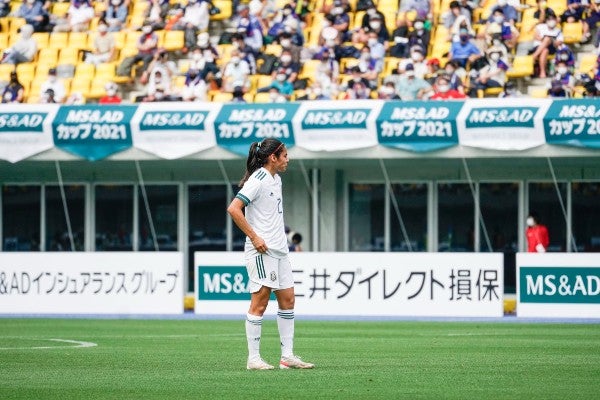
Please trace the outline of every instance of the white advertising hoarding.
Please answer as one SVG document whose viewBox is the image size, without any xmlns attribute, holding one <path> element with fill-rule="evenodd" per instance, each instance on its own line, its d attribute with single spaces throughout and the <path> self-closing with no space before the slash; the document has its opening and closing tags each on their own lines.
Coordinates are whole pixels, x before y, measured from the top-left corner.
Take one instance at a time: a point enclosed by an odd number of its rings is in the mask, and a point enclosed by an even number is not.
<svg viewBox="0 0 600 400">
<path fill-rule="evenodd" d="M 517 272 L 517 317 L 595 318 L 600 318 L 600 253 L 518 253 L 516 258 Z"/>
<path fill-rule="evenodd" d="M 109 252 L 92 252 L 82 253 L 0 253 L 0 314 L 62 314 L 66 313 L 83 314 L 183 314 L 183 254 L 178 252 L 143 253 Z"/>
<path fill-rule="evenodd" d="M 295 282 L 296 310 L 303 315 L 348 316 L 443 316 L 466 317 L 498 317 L 503 315 L 503 254 L 463 253 L 306 253 L 290 253 Z M 247 290 L 248 280 L 242 253 L 224 252 L 195 252 L 195 288 L 196 302 L 195 311 L 199 314 L 244 314 L 247 310 L 250 297 Z M 277 308 L 276 302 L 272 300 L 267 312 L 275 312 Z"/>
</svg>

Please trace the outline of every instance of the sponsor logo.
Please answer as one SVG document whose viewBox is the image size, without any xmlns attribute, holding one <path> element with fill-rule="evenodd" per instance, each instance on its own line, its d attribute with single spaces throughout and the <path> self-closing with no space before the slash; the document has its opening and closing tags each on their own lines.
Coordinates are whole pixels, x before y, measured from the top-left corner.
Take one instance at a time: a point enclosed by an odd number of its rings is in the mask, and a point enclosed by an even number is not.
<svg viewBox="0 0 600 400">
<path fill-rule="evenodd" d="M 559 118 L 600 118 L 600 108 L 598 108 L 594 105 L 563 105 L 559 113 Z"/>
<path fill-rule="evenodd" d="M 448 118 L 450 111 L 447 107 L 433 107 L 429 108 L 425 107 L 395 107 L 391 113 L 390 118 L 392 120 L 428 120 L 435 119 L 439 120 Z"/>
<path fill-rule="evenodd" d="M 600 304 L 600 267 L 521 267 L 519 279 L 520 291 L 520 301 L 527 303 L 587 303 Z"/>
<path fill-rule="evenodd" d="M 106 111 L 95 109 L 72 109 L 68 111 L 65 122 L 68 123 L 114 123 L 123 122 L 125 115 L 123 111 L 115 110 L 106 110 Z"/>
<path fill-rule="evenodd" d="M 187 129 L 198 129 L 203 130 L 205 120 L 209 112 L 174 111 L 172 112 L 148 111 L 143 116 L 140 125 L 140 130 L 154 130 Z"/>
<path fill-rule="evenodd" d="M 26 113 L 14 112 L 12 113 L 4 113 L 0 114 L 0 133 L 30 132 L 41 133 L 43 132 L 43 123 L 48 113 L 32 113 L 30 112 Z"/>
<path fill-rule="evenodd" d="M 198 300 L 249 300 L 250 298 L 248 287 L 248 275 L 245 267 L 238 266 L 224 267 L 209 267 L 197 266 L 198 292 Z"/>
<path fill-rule="evenodd" d="M 303 129 L 329 129 L 352 128 L 366 128 L 366 121 L 369 115 L 370 111 L 369 109 L 356 109 L 338 110 L 308 110 L 301 124 Z"/>
<path fill-rule="evenodd" d="M 535 107 L 485 107 L 483 108 L 472 108 L 467 116 L 466 123 L 466 128 L 500 128 L 504 127 L 517 128 L 530 128 L 534 127 L 534 118 L 539 108 Z"/>
<path fill-rule="evenodd" d="M 266 109 L 258 108 L 252 108 L 244 109 L 234 108 L 230 109 L 229 116 L 226 121 L 233 122 L 252 122 L 275 121 L 281 121 L 285 119 L 287 114 L 286 110 L 282 108 L 270 108 Z M 223 112 L 227 109 L 224 107 L 222 111 Z"/>
</svg>

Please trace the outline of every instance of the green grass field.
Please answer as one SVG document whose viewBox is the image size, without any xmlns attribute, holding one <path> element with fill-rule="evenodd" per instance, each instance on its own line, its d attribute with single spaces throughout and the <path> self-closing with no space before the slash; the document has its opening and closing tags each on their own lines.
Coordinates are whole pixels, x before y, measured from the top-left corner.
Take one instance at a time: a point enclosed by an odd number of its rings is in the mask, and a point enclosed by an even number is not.
<svg viewBox="0 0 600 400">
<path fill-rule="evenodd" d="M 465 322 L 335 322 L 296 320 L 296 353 L 317 365 L 314 370 L 245 371 L 246 348 L 243 321 L 167 320 L 21 319 L 0 319 L 0 399 L 258 399 L 416 399 L 420 398 L 489 399 L 591 399 L 600 397 L 600 324 L 544 324 Z M 277 363 L 279 355 L 279 341 L 275 321 L 271 319 L 263 323 L 262 355 L 268 362 Z M 69 347 L 76 345 L 47 339 L 75 340 L 96 343 L 94 347 Z"/>
</svg>

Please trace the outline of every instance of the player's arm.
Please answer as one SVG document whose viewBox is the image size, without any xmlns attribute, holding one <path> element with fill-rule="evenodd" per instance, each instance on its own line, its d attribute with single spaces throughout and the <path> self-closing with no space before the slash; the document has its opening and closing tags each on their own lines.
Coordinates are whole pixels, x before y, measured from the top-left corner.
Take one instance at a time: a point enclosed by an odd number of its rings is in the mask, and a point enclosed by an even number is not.
<svg viewBox="0 0 600 400">
<path fill-rule="evenodd" d="M 238 198 L 234 198 L 229 206 L 228 205 L 227 211 L 231 217 L 234 222 L 251 241 L 253 245 L 259 252 L 263 253 L 267 251 L 268 249 L 264 240 L 259 236 L 255 232 L 246 219 L 243 210 L 245 206 L 244 202 Z"/>
</svg>

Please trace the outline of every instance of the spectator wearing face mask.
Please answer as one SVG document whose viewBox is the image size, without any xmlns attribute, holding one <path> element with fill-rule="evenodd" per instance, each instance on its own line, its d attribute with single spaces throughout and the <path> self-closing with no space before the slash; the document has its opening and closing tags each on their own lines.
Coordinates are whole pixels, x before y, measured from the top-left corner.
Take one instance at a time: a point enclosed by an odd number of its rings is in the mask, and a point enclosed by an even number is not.
<svg viewBox="0 0 600 400">
<path fill-rule="evenodd" d="M 534 31 L 534 36 L 533 47 L 530 52 L 537 63 L 539 67 L 539 78 L 547 78 L 546 69 L 548 56 L 556 54 L 556 44 L 564 42 L 563 36 L 560 28 L 557 24 L 557 18 L 551 15 L 548 15 L 545 23 L 540 23 L 535 26 Z"/>
<path fill-rule="evenodd" d="M 410 54 L 409 58 L 401 61 L 399 65 L 400 72 L 404 71 L 408 65 L 412 66 L 415 76 L 419 78 L 424 78 L 427 73 L 428 73 L 429 69 L 426 62 L 423 49 L 418 45 L 416 45 L 410 48 Z"/>
<path fill-rule="evenodd" d="M 32 62 L 37 52 L 37 44 L 36 40 L 32 38 L 33 28 L 30 24 L 26 24 L 20 27 L 19 39 L 10 47 L 4 51 L 1 62 L 7 64 L 17 64 L 25 62 Z"/>
<path fill-rule="evenodd" d="M 289 97 L 280 92 L 279 88 L 276 86 L 271 86 L 268 91 L 269 97 L 268 102 L 271 103 L 284 103 L 287 101 L 287 97 Z"/>
<path fill-rule="evenodd" d="M 10 74 L 10 80 L 8 84 L 4 88 L 2 95 L 2 103 L 22 103 L 24 100 L 24 87 L 19 81 L 17 73 L 13 70 Z"/>
<path fill-rule="evenodd" d="M 94 38 L 92 51 L 88 53 L 85 59 L 85 62 L 95 65 L 112 61 L 114 57 L 116 48 L 115 47 L 115 40 L 114 35 L 110 32 L 107 23 L 103 20 L 99 20 L 97 28 L 97 33 Z"/>
<path fill-rule="evenodd" d="M 271 76 L 275 81 L 277 75 L 284 74 L 286 78 L 284 79 L 293 85 L 296 81 L 300 70 L 300 65 L 293 62 L 291 53 L 289 50 L 283 49 L 279 60 L 276 64 L 273 72 Z"/>
<path fill-rule="evenodd" d="M 99 99 L 99 104 L 121 104 L 122 100 L 118 93 L 118 85 L 113 82 L 108 82 L 105 86 L 105 95 Z"/>
<path fill-rule="evenodd" d="M 128 5 L 122 0 L 111 0 L 107 8 L 107 9 L 104 13 L 104 18 L 108 26 L 109 32 L 117 32 L 125 27 L 128 15 Z"/>
<path fill-rule="evenodd" d="M 300 62 L 303 49 L 302 47 L 297 45 L 292 41 L 292 37 L 291 33 L 285 32 L 279 36 L 278 41 L 282 48 L 282 50 L 286 50 L 289 51 L 292 57 L 292 62 L 296 63 Z"/>
<path fill-rule="evenodd" d="M 586 17 L 583 21 L 583 33 L 582 42 L 588 42 L 591 37 L 591 31 L 597 26 L 600 21 L 600 0 L 590 0 L 587 8 Z"/>
<path fill-rule="evenodd" d="M 87 0 L 72 0 L 69 8 L 67 12 L 67 18 L 59 20 L 52 31 L 59 32 L 84 32 L 88 30 L 91 21 L 95 15 L 94 9 Z"/>
<path fill-rule="evenodd" d="M 361 43 L 366 44 L 371 37 L 375 37 L 378 42 L 381 43 L 386 51 L 389 47 L 390 36 L 385 23 L 385 19 L 381 13 L 372 11 L 378 11 L 374 7 L 367 9 L 367 13 L 363 18 L 363 24 L 353 35 L 352 41 L 355 43 Z M 372 15 L 367 14 L 371 12 Z"/>
<path fill-rule="evenodd" d="M 465 73 L 464 69 L 460 68 L 458 64 L 449 60 L 444 67 L 444 73 L 448 79 L 451 89 L 454 89 L 464 94 L 465 92 L 463 82 L 464 77 L 463 73 Z"/>
<path fill-rule="evenodd" d="M 345 92 L 344 100 L 362 100 L 370 98 L 370 90 L 364 83 L 360 81 L 355 81 L 357 82 L 353 82 L 352 86 L 348 86 Z"/>
<path fill-rule="evenodd" d="M 351 36 L 349 32 L 350 18 L 348 14 L 343 5 L 342 1 L 338 0 L 334 0 L 333 6 L 330 10 L 325 17 L 327 21 L 329 26 L 333 27 L 337 32 L 341 42 L 343 42 L 351 40 Z"/>
<path fill-rule="evenodd" d="M 136 45 L 138 52 L 136 55 L 125 58 L 117 68 L 117 76 L 131 76 L 132 67 L 139 62 L 143 62 L 143 71 L 147 70 L 150 63 L 153 59 L 158 49 L 158 36 L 153 31 L 153 27 L 147 23 L 142 29 L 142 33 Z"/>
<path fill-rule="evenodd" d="M 198 70 L 194 68 L 190 68 L 186 74 L 185 82 L 181 92 L 182 97 L 183 101 L 206 101 L 208 88 L 206 82 L 202 78 Z"/>
<path fill-rule="evenodd" d="M 347 82 L 345 86 L 345 90 L 352 89 L 357 82 L 361 83 L 367 90 L 368 92 L 367 98 L 369 96 L 371 91 L 370 84 L 369 80 L 364 77 L 360 67 L 356 65 L 350 69 L 351 77 Z"/>
<path fill-rule="evenodd" d="M 570 70 L 572 72 L 575 66 L 576 59 L 575 55 L 569 46 L 559 40 L 556 40 L 556 51 L 555 56 L 553 61 L 556 69 L 559 62 L 564 62 Z"/>
<path fill-rule="evenodd" d="M 566 87 L 564 86 L 560 80 L 552 79 L 547 85 L 548 88 L 547 93 L 548 96 L 554 98 L 564 98 L 568 97 L 568 91 Z"/>
<path fill-rule="evenodd" d="M 560 82 L 567 93 L 567 96 L 572 96 L 575 86 L 576 79 L 575 78 L 564 61 L 559 61 L 556 66 L 554 79 Z"/>
<path fill-rule="evenodd" d="M 48 27 L 49 21 L 49 16 L 47 12 L 43 7 L 43 2 L 36 0 L 25 0 L 16 12 L 15 16 L 20 18 L 24 18 L 27 24 L 30 24 L 33 28 L 35 32 L 41 32 L 45 31 Z"/>
<path fill-rule="evenodd" d="M 396 23 L 396 28 L 392 34 L 391 44 L 390 51 L 390 56 L 398 58 L 407 58 L 409 50 L 408 40 L 409 30 L 405 20 L 401 18 L 399 18 Z"/>
<path fill-rule="evenodd" d="M 509 4 L 507 0 L 498 0 L 496 4 L 492 9 L 492 14 L 488 19 L 487 23 L 493 22 L 493 15 L 494 11 L 498 9 L 502 10 L 504 17 L 505 21 L 509 23 L 514 26 L 518 19 L 518 12 L 515 7 Z"/>
<path fill-rule="evenodd" d="M 268 87 L 260 88 L 256 91 L 260 93 L 263 92 L 267 92 L 271 93 L 272 89 L 276 89 L 278 95 L 284 96 L 288 100 L 294 92 L 294 85 L 290 82 L 286 80 L 286 76 L 284 72 L 280 71 L 279 73 L 275 75 L 275 78 Z"/>
<path fill-rule="evenodd" d="M 184 31 L 184 48 L 188 50 L 196 45 L 198 32 L 204 33 L 208 29 L 210 4 L 206 1 L 194 0 L 188 0 L 188 4 L 185 8 L 183 15 L 172 29 Z"/>
<path fill-rule="evenodd" d="M 547 251 L 550 243 L 549 238 L 548 230 L 546 226 L 542 224 L 537 213 L 532 211 L 529 214 L 526 220 L 527 227 L 526 230 L 526 236 L 528 248 L 528 252 L 536 253 L 543 253 Z"/>
<path fill-rule="evenodd" d="M 423 20 L 416 20 L 413 25 L 413 31 L 409 34 L 408 43 L 411 49 L 417 46 L 421 48 L 423 54 L 426 54 L 427 49 L 429 48 L 430 40 L 430 31 L 426 30 L 424 24 Z"/>
<path fill-rule="evenodd" d="M 477 94 L 476 91 L 483 90 L 490 88 L 502 88 L 506 81 L 506 72 L 509 68 L 508 61 L 501 59 L 502 52 L 500 48 L 491 47 L 486 50 L 487 58 L 487 64 L 479 70 L 475 78 L 470 78 L 474 81 L 472 87 L 476 90 L 471 93 L 472 97 Z"/>
<path fill-rule="evenodd" d="M 450 49 L 449 56 L 450 60 L 455 62 L 463 68 L 467 68 L 468 65 L 476 60 L 481 57 L 481 52 L 477 47 L 471 40 L 469 33 L 461 30 L 459 38 L 459 42 L 453 42 Z"/>
<path fill-rule="evenodd" d="M 229 61 L 225 66 L 222 73 L 223 81 L 223 91 L 231 93 L 236 87 L 240 87 L 245 93 L 250 87 L 250 80 L 249 82 L 250 69 L 248 63 L 241 59 L 240 52 L 236 49 L 231 50 L 231 57 Z"/>
<path fill-rule="evenodd" d="M 433 12 L 434 8 L 432 0 L 402 0 L 400 6 L 400 11 L 406 13 L 412 11 L 416 13 L 416 18 L 424 21 L 433 19 Z"/>
<path fill-rule="evenodd" d="M 53 95 L 53 102 L 58 103 L 62 103 L 65 97 L 66 93 L 65 87 L 63 81 L 57 77 L 57 72 L 55 68 L 51 68 L 48 72 L 48 76 L 46 81 L 44 81 L 40 87 L 40 97 L 44 97 L 42 96 L 51 88 Z"/>
<path fill-rule="evenodd" d="M 561 22 L 565 22 L 570 23 L 581 21 L 583 15 L 584 7 L 581 0 L 567 0 L 567 8 L 564 12 L 561 17 Z"/>
<path fill-rule="evenodd" d="M 391 82 L 387 82 L 380 87 L 377 92 L 377 98 L 381 100 L 398 100 L 401 98 L 397 95 L 394 84 Z"/>
<path fill-rule="evenodd" d="M 451 88 L 449 80 L 445 75 L 440 75 L 436 80 L 433 88 L 434 94 L 429 98 L 432 100 L 462 99 L 466 98 L 465 94 Z"/>
<path fill-rule="evenodd" d="M 361 76 L 365 78 L 369 82 L 368 86 L 372 89 L 376 88 L 379 75 L 381 72 L 383 65 L 383 57 L 380 59 L 374 59 L 371 53 L 371 49 L 367 46 L 364 46 L 361 50 L 361 55 L 359 61 L 357 65 L 361 72 Z"/>
<path fill-rule="evenodd" d="M 214 54 L 209 50 L 203 50 L 198 47 L 194 47 L 190 53 L 190 61 L 189 70 L 196 70 L 203 81 L 205 81 L 208 86 L 209 90 L 216 90 L 221 88 L 222 84 L 222 75 L 221 71 L 214 61 Z"/>
<path fill-rule="evenodd" d="M 496 8 L 492 14 L 492 20 L 486 24 L 485 31 L 485 38 L 487 43 L 492 43 L 494 37 L 498 37 L 508 49 L 514 49 L 517 43 L 519 35 L 519 32 L 515 26 L 507 21 L 501 8 Z"/>
<path fill-rule="evenodd" d="M 405 101 L 414 100 L 424 100 L 430 96 L 432 88 L 430 84 L 423 79 L 415 76 L 414 68 L 411 63 L 407 66 L 405 71 L 400 78 L 396 87 L 400 98 Z"/>
<path fill-rule="evenodd" d="M 240 33 L 244 36 L 244 40 L 248 46 L 252 48 L 256 53 L 260 52 L 263 45 L 263 39 L 262 26 L 257 17 L 251 14 L 248 5 L 244 4 L 241 4 L 236 7 L 237 15 L 233 21 L 233 25 L 238 33 Z"/>
<path fill-rule="evenodd" d="M 338 80 L 340 71 L 339 68 L 339 64 L 334 57 L 333 52 L 328 49 L 329 48 L 324 48 L 320 55 L 320 61 L 316 68 L 315 78 L 314 82 L 318 82 L 322 88 L 335 88 Z"/>
<path fill-rule="evenodd" d="M 471 15 L 467 9 L 461 6 L 461 4 L 455 0 L 450 2 L 449 8 L 442 17 L 443 25 L 449 30 L 453 27 L 455 23 L 458 19 L 471 22 Z"/>
</svg>

